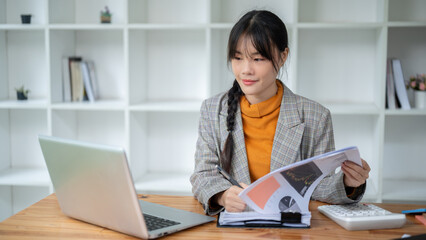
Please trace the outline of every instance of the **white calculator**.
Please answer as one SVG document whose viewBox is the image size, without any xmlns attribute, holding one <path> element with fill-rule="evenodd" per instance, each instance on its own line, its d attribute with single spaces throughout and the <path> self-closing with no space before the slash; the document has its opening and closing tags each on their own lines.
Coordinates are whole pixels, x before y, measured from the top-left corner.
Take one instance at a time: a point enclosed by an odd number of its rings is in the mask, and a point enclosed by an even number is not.
<svg viewBox="0 0 426 240">
<path fill-rule="evenodd" d="M 394 213 L 391 212 L 372 204 L 356 203 L 357 204 L 337 205 L 324 205 L 317 208 L 321 213 L 325 215 L 347 230 L 362 230 L 375 229 L 396 228 L 400 228 L 405 224 L 406 218 L 404 214 Z"/>
</svg>

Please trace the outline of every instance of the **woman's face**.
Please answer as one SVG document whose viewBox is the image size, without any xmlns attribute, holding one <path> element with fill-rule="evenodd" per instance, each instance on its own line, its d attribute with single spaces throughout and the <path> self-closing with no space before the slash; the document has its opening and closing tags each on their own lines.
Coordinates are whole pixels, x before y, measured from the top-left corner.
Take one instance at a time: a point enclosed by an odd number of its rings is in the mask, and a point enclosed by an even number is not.
<svg viewBox="0 0 426 240">
<path fill-rule="evenodd" d="M 274 96 L 277 91 L 276 79 L 277 73 L 271 61 L 260 55 L 253 45 L 250 38 L 245 37 L 241 37 L 237 45 L 237 53 L 231 61 L 232 70 L 238 83 L 250 104 L 255 104 L 266 100 Z M 280 68 L 284 63 L 287 56 L 287 50 L 280 54 L 282 55 L 278 62 Z"/>
</svg>

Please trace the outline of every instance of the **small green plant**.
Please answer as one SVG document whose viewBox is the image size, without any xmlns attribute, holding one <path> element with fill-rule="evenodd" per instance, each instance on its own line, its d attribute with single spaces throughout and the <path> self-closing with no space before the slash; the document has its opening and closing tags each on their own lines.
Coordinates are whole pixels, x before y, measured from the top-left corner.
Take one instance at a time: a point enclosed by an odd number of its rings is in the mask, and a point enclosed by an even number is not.
<svg viewBox="0 0 426 240">
<path fill-rule="evenodd" d="M 101 23 L 111 23 L 111 15 L 112 15 L 110 11 L 109 10 L 108 6 L 105 6 L 105 10 L 103 12 L 102 10 L 100 14 L 101 16 Z"/>
<path fill-rule="evenodd" d="M 28 94 L 30 91 L 29 89 L 25 89 L 24 85 L 20 86 L 22 87 L 16 88 L 15 89 L 17 93 L 17 96 L 18 100 L 24 100 L 28 99 Z"/>
</svg>

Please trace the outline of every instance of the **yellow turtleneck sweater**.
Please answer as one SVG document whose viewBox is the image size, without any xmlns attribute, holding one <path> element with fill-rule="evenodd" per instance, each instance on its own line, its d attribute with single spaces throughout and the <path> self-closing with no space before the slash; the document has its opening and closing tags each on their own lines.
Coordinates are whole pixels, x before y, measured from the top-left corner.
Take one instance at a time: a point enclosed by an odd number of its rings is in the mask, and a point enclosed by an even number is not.
<svg viewBox="0 0 426 240">
<path fill-rule="evenodd" d="M 250 104 L 244 95 L 241 98 L 240 103 L 246 148 L 248 161 L 248 165 L 251 179 L 252 182 L 265 175 L 270 172 L 270 166 L 272 147 L 282 99 L 284 90 L 282 85 L 277 81 L 278 90 L 276 95 L 267 100 L 264 101 L 257 104 Z"/>
</svg>

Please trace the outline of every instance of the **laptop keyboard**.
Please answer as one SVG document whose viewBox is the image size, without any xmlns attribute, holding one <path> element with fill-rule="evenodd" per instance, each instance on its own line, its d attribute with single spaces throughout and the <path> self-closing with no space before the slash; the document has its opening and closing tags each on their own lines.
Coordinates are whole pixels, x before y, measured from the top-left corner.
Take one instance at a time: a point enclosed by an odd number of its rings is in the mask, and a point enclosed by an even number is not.
<svg viewBox="0 0 426 240">
<path fill-rule="evenodd" d="M 167 227 L 179 224 L 181 223 L 170 220 L 154 216 L 147 214 L 144 213 L 143 215 L 145 219 L 146 225 L 148 229 L 148 231 L 151 231 Z"/>
</svg>

